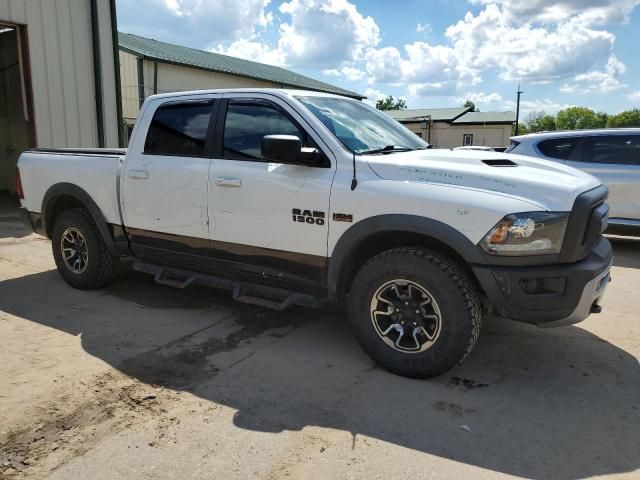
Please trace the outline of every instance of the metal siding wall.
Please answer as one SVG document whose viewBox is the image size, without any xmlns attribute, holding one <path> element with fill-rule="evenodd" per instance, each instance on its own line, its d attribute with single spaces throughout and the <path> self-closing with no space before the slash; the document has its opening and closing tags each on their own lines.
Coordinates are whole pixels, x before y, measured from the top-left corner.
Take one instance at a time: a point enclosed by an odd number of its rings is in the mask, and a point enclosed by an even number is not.
<svg viewBox="0 0 640 480">
<path fill-rule="evenodd" d="M 77 89 L 76 97 L 78 102 L 76 106 L 80 123 L 77 128 L 79 134 L 81 146 L 97 146 L 98 139 L 97 134 L 95 102 L 95 92 L 93 82 L 93 60 L 91 34 L 90 5 L 88 0 L 82 0 L 83 8 L 77 8 L 75 0 L 70 0 L 69 7 L 71 21 L 76 27 L 70 31 L 74 44 L 83 43 L 83 47 L 70 49 L 74 55 L 73 66 Z"/>
<path fill-rule="evenodd" d="M 104 124 L 105 142 L 105 147 L 118 147 L 118 136 L 117 103 L 114 57 L 118 52 L 114 52 L 111 27 L 110 6 L 108 0 L 100 0 L 98 3 L 99 17 L 100 45 L 101 51 L 103 103 L 104 116 L 105 120 Z"/>
<path fill-rule="evenodd" d="M 279 84 L 217 72 L 213 72 L 192 68 L 168 64 L 158 63 L 158 93 L 162 93 L 176 91 L 183 91 L 205 89 L 228 88 L 258 87 L 267 88 L 280 88 Z M 145 91 L 148 96 L 153 93 L 153 62 L 148 60 L 145 64 Z"/>
<path fill-rule="evenodd" d="M 0 0 L 0 21 L 27 25 L 37 141 L 38 146 L 70 147 L 74 146 L 87 147 L 97 146 L 97 140 L 90 7 L 88 0 Z M 108 146 L 117 146 L 117 128 L 115 82 L 108 1 L 100 1 L 100 27 L 102 59 L 105 136 Z"/>
<path fill-rule="evenodd" d="M 473 134 L 473 145 L 478 146 L 505 146 L 508 142 L 508 134 L 505 133 L 510 131 L 510 125 L 449 125 L 445 123 L 439 122 L 434 124 L 434 128 L 432 131 L 432 143 L 436 144 L 438 148 L 452 148 L 462 146 L 464 134 Z"/>
</svg>

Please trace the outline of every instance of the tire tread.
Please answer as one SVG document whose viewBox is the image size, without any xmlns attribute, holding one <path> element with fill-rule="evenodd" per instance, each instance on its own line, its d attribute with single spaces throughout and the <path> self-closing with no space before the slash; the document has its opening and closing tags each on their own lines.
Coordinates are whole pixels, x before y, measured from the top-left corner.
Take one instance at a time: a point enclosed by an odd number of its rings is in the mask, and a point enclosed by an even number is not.
<svg viewBox="0 0 640 480">
<path fill-rule="evenodd" d="M 87 223 L 92 232 L 95 239 L 99 267 L 95 273 L 91 276 L 85 276 L 82 278 L 74 278 L 73 284 L 66 276 L 68 273 L 64 271 L 65 266 L 58 265 L 58 269 L 67 282 L 76 288 L 85 289 L 95 289 L 100 288 L 112 282 L 116 277 L 118 272 L 119 258 L 112 253 L 104 241 L 100 232 L 92 216 L 86 209 L 80 208 L 76 208 L 62 212 L 56 220 L 56 223 L 67 216 L 78 215 Z M 55 257 L 56 242 L 53 237 L 52 245 Z M 54 223 L 54 234 L 56 231 L 56 227 Z"/>
<path fill-rule="evenodd" d="M 386 265 L 396 265 L 401 259 L 414 258 L 420 262 L 426 261 L 434 265 L 451 280 L 462 295 L 467 313 L 471 321 L 471 327 L 466 343 L 464 353 L 457 363 L 458 365 L 462 363 L 472 351 L 478 340 L 480 334 L 482 321 L 482 305 L 481 298 L 473 280 L 460 264 L 441 252 L 424 247 L 405 246 L 387 250 L 376 255 L 363 264 L 353 279 L 352 286 L 362 284 L 368 274 L 372 264 L 381 262 Z M 357 335 L 359 344 L 369 356 L 374 357 L 375 353 L 370 346 L 365 343 Z M 425 378 L 433 375 L 428 374 L 424 375 L 412 373 L 411 377 Z M 395 373 L 404 374 L 403 372 L 389 369 Z"/>
</svg>

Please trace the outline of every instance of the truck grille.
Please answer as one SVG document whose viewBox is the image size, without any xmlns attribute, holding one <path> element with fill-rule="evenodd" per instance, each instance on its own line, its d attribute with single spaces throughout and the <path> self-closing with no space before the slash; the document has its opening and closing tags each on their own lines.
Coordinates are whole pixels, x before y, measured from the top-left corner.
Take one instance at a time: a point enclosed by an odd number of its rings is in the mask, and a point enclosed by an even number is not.
<svg viewBox="0 0 640 480">
<path fill-rule="evenodd" d="M 582 258 L 588 254 L 594 246 L 600 234 L 607 228 L 609 208 L 607 204 L 603 202 L 593 208 L 584 232 L 583 240 L 581 245 L 579 258 Z"/>
<path fill-rule="evenodd" d="M 606 202 L 608 195 L 608 189 L 603 184 L 578 196 L 570 215 L 559 260 L 563 263 L 571 263 L 585 258 L 591 251 L 595 245 L 600 234 L 607 228 L 609 208 Z"/>
</svg>

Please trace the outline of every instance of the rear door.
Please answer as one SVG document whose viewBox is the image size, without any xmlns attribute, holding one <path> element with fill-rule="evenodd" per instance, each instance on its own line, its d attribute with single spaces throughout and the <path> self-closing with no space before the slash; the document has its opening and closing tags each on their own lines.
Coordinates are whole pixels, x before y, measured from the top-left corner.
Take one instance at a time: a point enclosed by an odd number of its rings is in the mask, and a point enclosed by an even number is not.
<svg viewBox="0 0 640 480">
<path fill-rule="evenodd" d="M 209 216 L 212 245 L 217 257 L 227 259 L 238 268 L 258 276 L 300 282 L 297 287 L 307 282 L 320 283 L 324 280 L 326 262 L 330 189 L 335 171 L 335 162 L 327 155 L 329 151 L 318 136 L 309 127 L 302 116 L 280 98 L 264 94 L 226 94 L 222 103 L 217 124 L 221 126 L 217 134 L 217 148 L 210 172 Z M 324 157 L 323 163 L 316 166 L 278 164 L 267 161 L 261 155 L 261 139 L 268 134 L 285 134 L 298 136 L 304 145 L 319 148 Z"/>
<path fill-rule="evenodd" d="M 177 99 L 153 99 L 140 114 L 127 155 L 121 182 L 124 221 L 130 235 L 133 252 L 140 257 L 151 260 L 161 260 L 168 264 L 176 264 L 174 253 L 195 254 L 206 254 L 209 246 L 209 232 L 207 202 L 208 174 L 211 161 L 210 153 L 213 111 L 216 95 L 178 97 Z"/>
<path fill-rule="evenodd" d="M 608 201 L 611 218 L 640 219 L 640 135 L 609 134 L 584 137 L 576 150 L 567 163 L 599 178 L 609 189 L 610 193 Z"/>
</svg>

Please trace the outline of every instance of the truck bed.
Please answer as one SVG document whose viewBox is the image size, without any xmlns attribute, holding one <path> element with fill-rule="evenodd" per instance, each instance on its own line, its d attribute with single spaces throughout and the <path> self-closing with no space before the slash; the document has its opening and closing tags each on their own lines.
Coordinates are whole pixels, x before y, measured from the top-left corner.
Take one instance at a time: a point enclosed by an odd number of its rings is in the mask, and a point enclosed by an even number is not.
<svg viewBox="0 0 640 480">
<path fill-rule="evenodd" d="M 126 153 L 126 149 L 64 148 L 41 148 L 23 152 L 18 162 L 24 194 L 23 206 L 30 212 L 41 213 L 43 200 L 49 190 L 63 184 L 72 184 L 85 191 L 100 209 L 108 223 L 121 224 L 118 205 L 117 190 L 121 161 Z"/>
</svg>

